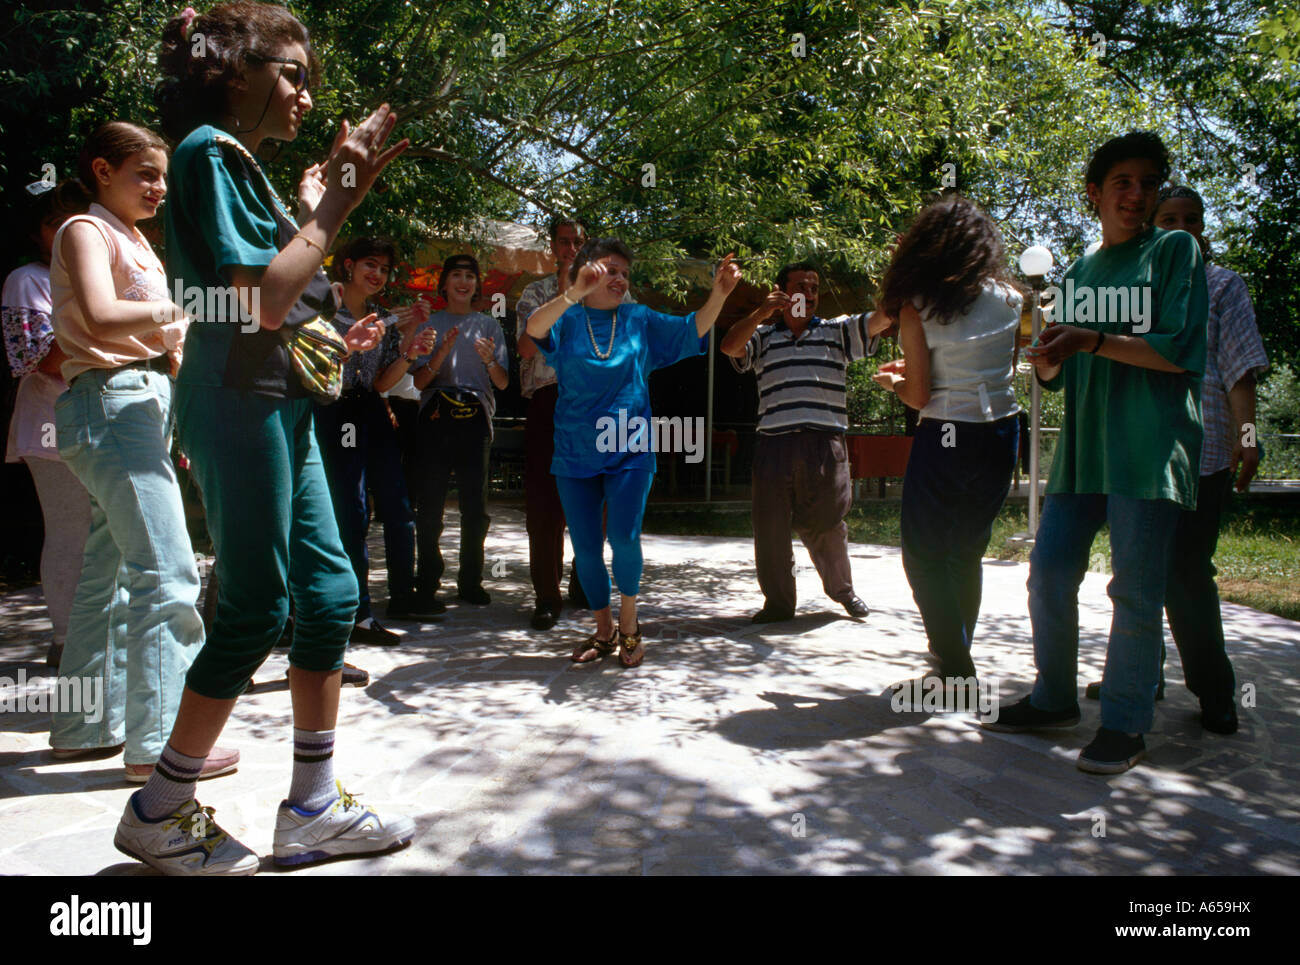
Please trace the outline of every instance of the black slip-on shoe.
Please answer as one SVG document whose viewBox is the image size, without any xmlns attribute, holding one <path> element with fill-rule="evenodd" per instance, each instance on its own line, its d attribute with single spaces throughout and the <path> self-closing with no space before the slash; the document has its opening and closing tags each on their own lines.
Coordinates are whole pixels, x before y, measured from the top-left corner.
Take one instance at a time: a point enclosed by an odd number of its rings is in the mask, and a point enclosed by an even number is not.
<svg viewBox="0 0 1300 965">
<path fill-rule="evenodd" d="M 1145 744 L 1141 734 L 1131 737 L 1124 732 L 1103 727 L 1098 730 L 1092 742 L 1080 752 L 1077 763 L 1079 769 L 1088 773 L 1103 774 L 1116 774 L 1125 772 L 1145 756 Z"/>
<path fill-rule="evenodd" d="M 994 731 L 1010 733 L 1048 729 L 1068 728 L 1077 725 L 1081 718 L 1078 705 L 1066 710 L 1052 712 L 1040 710 L 1032 705 L 1028 695 L 1017 702 L 1008 706 L 998 706 L 995 718 L 981 722 L 981 726 Z"/>
<path fill-rule="evenodd" d="M 389 646 L 400 644 L 402 636 L 385 628 L 372 619 L 369 627 L 354 625 L 351 633 L 349 642 L 353 644 L 367 644 Z"/>
<path fill-rule="evenodd" d="M 1204 699 L 1200 700 L 1202 725 L 1206 730 L 1223 735 L 1231 735 L 1238 730 L 1239 723 L 1235 700 L 1230 697 L 1224 699 Z"/>
<path fill-rule="evenodd" d="M 869 608 L 855 593 L 850 595 L 838 601 L 844 608 L 850 617 L 857 618 L 866 618 L 870 613 Z"/>
<path fill-rule="evenodd" d="M 458 599 L 476 605 L 486 605 L 490 603 L 491 598 L 487 591 L 480 586 L 475 587 L 469 587 L 458 590 Z"/>
</svg>

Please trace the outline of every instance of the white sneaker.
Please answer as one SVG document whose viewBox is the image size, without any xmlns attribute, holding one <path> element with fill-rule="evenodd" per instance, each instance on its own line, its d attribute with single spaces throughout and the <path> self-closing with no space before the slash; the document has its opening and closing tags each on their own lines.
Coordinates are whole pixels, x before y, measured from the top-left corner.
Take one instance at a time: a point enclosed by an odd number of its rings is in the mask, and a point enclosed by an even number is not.
<svg viewBox="0 0 1300 965">
<path fill-rule="evenodd" d="M 410 843 L 415 833 L 415 822 L 408 817 L 391 816 L 386 820 L 380 818 L 373 810 L 362 805 L 336 781 L 340 797 L 317 814 L 307 814 L 283 801 L 278 810 L 273 843 L 273 859 L 277 865 L 301 865 L 340 855 L 358 855 L 382 852 Z"/>
<path fill-rule="evenodd" d="M 260 863 L 258 856 L 221 829 L 213 818 L 214 808 L 200 806 L 196 800 L 189 801 L 168 817 L 156 822 L 144 821 L 137 813 L 132 799 L 128 799 L 124 814 L 115 834 L 114 845 L 120 851 L 168 875 L 252 875 L 258 871 Z"/>
</svg>

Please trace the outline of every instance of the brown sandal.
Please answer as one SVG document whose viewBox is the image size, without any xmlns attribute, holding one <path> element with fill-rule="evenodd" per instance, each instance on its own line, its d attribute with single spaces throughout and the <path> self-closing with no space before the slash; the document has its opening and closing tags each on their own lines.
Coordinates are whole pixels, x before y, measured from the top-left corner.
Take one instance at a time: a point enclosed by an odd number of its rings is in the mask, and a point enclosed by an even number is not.
<svg viewBox="0 0 1300 965">
<path fill-rule="evenodd" d="M 571 660 L 578 663 L 592 662 L 605 657 L 613 653 L 618 639 L 618 631 L 616 627 L 612 637 L 604 641 L 594 634 L 579 644 L 572 653 Z"/>
<path fill-rule="evenodd" d="M 645 653 L 645 649 L 638 623 L 637 630 L 632 634 L 625 634 L 618 630 L 619 652 L 619 660 L 621 665 L 627 668 L 634 668 L 642 663 Z"/>
</svg>

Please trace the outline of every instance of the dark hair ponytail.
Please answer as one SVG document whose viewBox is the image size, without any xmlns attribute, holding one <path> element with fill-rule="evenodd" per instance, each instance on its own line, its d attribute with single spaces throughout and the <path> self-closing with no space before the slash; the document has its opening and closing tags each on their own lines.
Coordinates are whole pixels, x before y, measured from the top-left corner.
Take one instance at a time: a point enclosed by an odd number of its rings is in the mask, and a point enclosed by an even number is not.
<svg viewBox="0 0 1300 965">
<path fill-rule="evenodd" d="M 93 169 L 93 162 L 99 158 L 105 159 L 114 170 L 131 156 L 146 149 L 159 149 L 166 155 L 168 151 L 165 141 L 153 131 L 132 123 L 121 121 L 109 121 L 98 126 L 84 142 L 78 160 L 78 180 L 92 199 L 97 198 L 99 187 Z"/>
<path fill-rule="evenodd" d="M 319 80 L 320 63 L 311 47 L 307 28 L 282 6 L 274 4 L 238 0 L 217 5 L 188 19 L 183 14 L 172 18 L 164 27 L 158 65 L 163 76 L 154 92 L 165 133 L 178 142 L 199 125 L 218 122 L 227 111 L 230 82 L 245 75 L 250 55 L 272 56 L 287 44 L 300 43 L 307 52 L 312 82 Z"/>
</svg>

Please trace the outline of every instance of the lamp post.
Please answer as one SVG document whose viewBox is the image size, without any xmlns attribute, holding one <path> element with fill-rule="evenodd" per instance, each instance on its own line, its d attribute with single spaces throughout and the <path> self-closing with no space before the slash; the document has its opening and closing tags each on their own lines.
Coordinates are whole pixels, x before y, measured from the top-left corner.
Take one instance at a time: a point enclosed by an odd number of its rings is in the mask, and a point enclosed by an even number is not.
<svg viewBox="0 0 1300 965">
<path fill-rule="evenodd" d="M 1030 400 L 1030 460 L 1029 477 L 1030 487 L 1028 509 L 1028 531 L 1011 537 L 1007 542 L 1028 545 L 1033 543 L 1038 523 L 1039 497 L 1040 388 L 1036 375 L 1031 369 Z M 1041 295 L 1046 286 L 1045 277 L 1055 262 L 1048 248 L 1036 245 L 1026 249 L 1022 254 L 1019 261 L 1020 268 L 1032 287 L 1031 328 L 1031 339 L 1036 342 L 1042 327 Z"/>
</svg>

